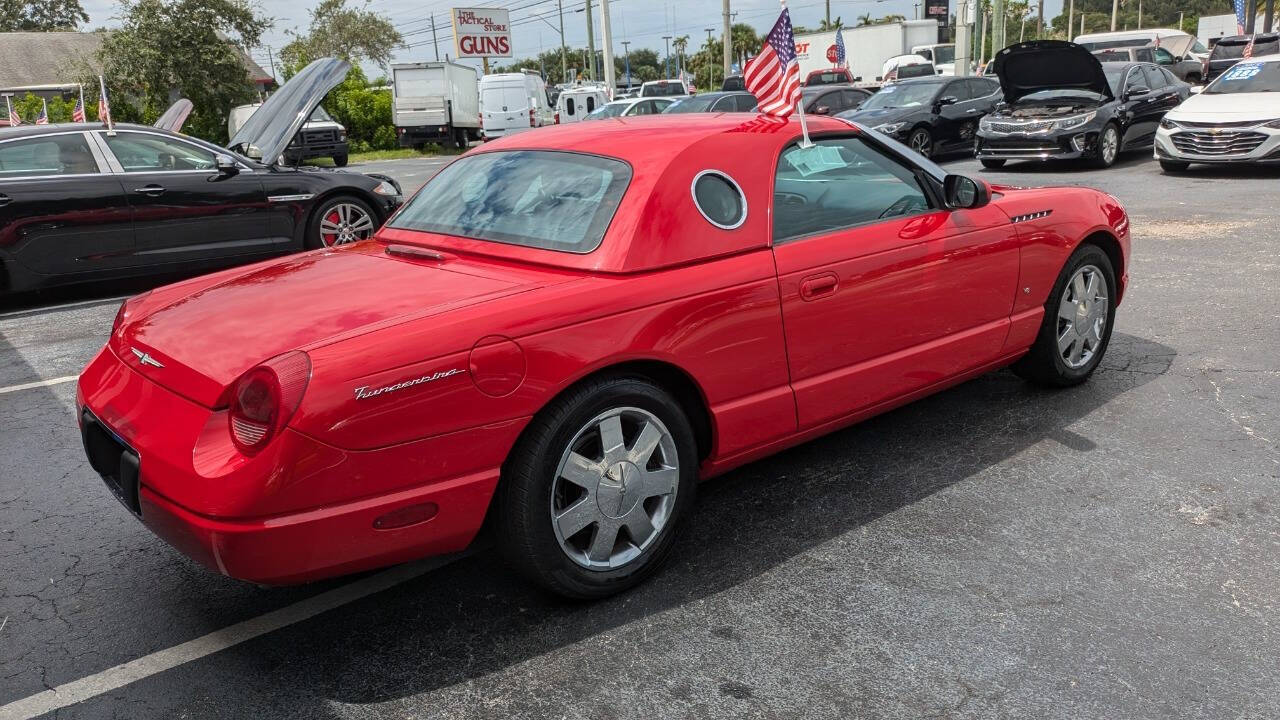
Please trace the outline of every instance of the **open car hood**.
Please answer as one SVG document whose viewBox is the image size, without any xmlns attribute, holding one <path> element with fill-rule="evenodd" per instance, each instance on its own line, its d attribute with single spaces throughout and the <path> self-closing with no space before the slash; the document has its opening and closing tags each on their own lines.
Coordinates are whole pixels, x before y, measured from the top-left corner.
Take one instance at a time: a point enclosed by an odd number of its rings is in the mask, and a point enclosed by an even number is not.
<svg viewBox="0 0 1280 720">
<path fill-rule="evenodd" d="M 321 58 L 312 62 L 282 86 L 261 105 L 236 132 L 228 145 L 229 149 L 270 164 L 276 164 L 286 147 L 328 92 L 342 82 L 351 66 L 348 62 L 333 58 Z"/>
<path fill-rule="evenodd" d="M 1011 45 L 999 51 L 994 61 L 993 70 L 1000 82 L 1005 102 L 1013 104 L 1026 95 L 1042 90 L 1077 89 L 1095 92 L 1110 100 L 1114 98 L 1099 60 L 1084 48 L 1071 42 L 1056 40 L 1038 40 Z"/>
<path fill-rule="evenodd" d="M 189 99 L 180 98 L 169 107 L 154 124 L 154 127 L 176 133 L 181 132 L 182 128 L 193 109 L 193 103 Z"/>
<path fill-rule="evenodd" d="M 1158 46 L 1168 51 L 1176 59 L 1181 59 L 1189 54 L 1189 50 L 1196 39 L 1194 36 L 1186 35 L 1160 38 Z"/>
</svg>

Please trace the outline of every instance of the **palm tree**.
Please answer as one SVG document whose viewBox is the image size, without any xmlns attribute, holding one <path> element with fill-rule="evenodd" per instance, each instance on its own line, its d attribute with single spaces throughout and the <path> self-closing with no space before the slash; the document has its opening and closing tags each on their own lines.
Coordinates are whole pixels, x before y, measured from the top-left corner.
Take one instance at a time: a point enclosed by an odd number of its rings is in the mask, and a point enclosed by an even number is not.
<svg viewBox="0 0 1280 720">
<path fill-rule="evenodd" d="M 683 71 L 684 67 L 683 62 L 684 53 L 687 48 L 690 37 L 687 34 L 676 38 L 672 41 L 673 49 L 677 52 L 678 71 Z"/>
<path fill-rule="evenodd" d="M 841 17 L 837 16 L 833 21 L 829 21 L 824 18 L 824 19 L 820 21 L 819 30 L 824 31 L 834 30 L 842 27 Z"/>
<path fill-rule="evenodd" d="M 857 26 L 861 27 L 864 26 L 868 26 L 873 24 L 873 20 L 870 13 L 866 13 L 857 17 Z"/>
</svg>

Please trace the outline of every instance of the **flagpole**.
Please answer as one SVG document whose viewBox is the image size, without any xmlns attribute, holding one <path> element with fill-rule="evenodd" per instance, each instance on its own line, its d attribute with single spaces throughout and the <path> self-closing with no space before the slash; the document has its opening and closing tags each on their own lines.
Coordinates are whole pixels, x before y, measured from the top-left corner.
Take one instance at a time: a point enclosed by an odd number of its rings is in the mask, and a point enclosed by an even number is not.
<svg viewBox="0 0 1280 720">
<path fill-rule="evenodd" d="M 83 83 L 78 83 L 79 91 L 80 106 L 82 111 L 82 116 L 87 122 L 87 110 L 84 101 Z"/>
<path fill-rule="evenodd" d="M 808 132 L 806 120 L 803 108 L 803 93 L 797 101 L 797 109 L 801 125 L 803 137 L 799 147 L 804 148 L 808 148 L 814 146 L 810 140 Z"/>
<path fill-rule="evenodd" d="M 12 126 L 13 111 L 10 102 L 10 95 L 5 95 L 7 114 L 7 119 Z"/>
</svg>

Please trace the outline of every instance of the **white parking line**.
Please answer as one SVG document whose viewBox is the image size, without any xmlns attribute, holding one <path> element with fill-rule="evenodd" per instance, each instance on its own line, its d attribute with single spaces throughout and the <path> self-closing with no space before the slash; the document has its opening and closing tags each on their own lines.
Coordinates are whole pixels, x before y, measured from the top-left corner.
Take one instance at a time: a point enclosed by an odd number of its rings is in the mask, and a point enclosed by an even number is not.
<svg viewBox="0 0 1280 720">
<path fill-rule="evenodd" d="M 0 720 L 23 720 L 58 710 L 198 659 L 391 588 L 463 557 L 465 553 L 439 558 L 433 558 L 398 566 L 192 640 L 116 666 L 95 674 L 52 688 L 0 707 Z"/>
<path fill-rule="evenodd" d="M 45 380 L 15 385 L 4 387 L 0 387 L 0 394 L 4 394 L 42 387 L 52 386 L 74 381 L 78 379 L 79 375 L 66 376 Z"/>
</svg>

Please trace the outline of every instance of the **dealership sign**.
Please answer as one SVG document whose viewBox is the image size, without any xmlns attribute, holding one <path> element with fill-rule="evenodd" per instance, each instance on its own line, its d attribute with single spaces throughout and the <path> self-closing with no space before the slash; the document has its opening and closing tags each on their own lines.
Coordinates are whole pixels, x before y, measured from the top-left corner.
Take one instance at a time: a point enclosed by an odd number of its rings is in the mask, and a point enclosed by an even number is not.
<svg viewBox="0 0 1280 720">
<path fill-rule="evenodd" d="M 944 23 L 947 23 L 949 12 L 949 0 L 926 0 L 925 5 L 925 14 L 926 18 L 939 20 Z"/>
<path fill-rule="evenodd" d="M 507 9 L 495 8 L 453 8 L 452 15 L 456 54 L 458 58 L 512 57 L 512 52 L 509 13 Z"/>
</svg>

